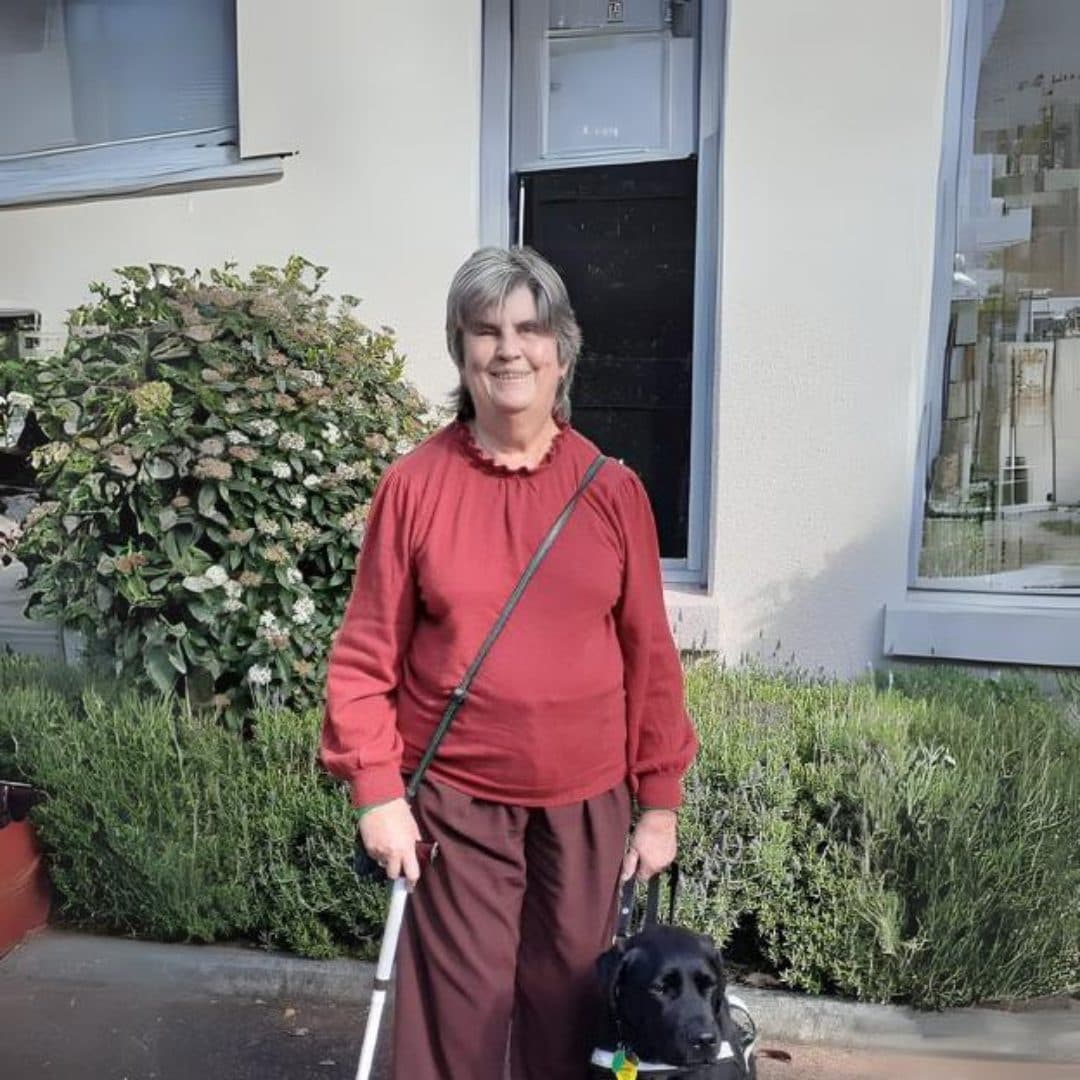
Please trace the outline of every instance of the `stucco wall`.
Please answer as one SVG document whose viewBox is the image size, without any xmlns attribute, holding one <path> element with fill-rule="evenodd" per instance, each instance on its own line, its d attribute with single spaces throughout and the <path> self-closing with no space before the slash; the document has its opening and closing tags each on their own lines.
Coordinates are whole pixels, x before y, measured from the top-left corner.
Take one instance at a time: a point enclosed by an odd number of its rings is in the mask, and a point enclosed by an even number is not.
<svg viewBox="0 0 1080 1080">
<path fill-rule="evenodd" d="M 750 653 L 853 674 L 881 655 L 882 607 L 905 592 L 915 445 L 927 340 L 950 0 L 833 0 L 822 6 L 799 0 L 729 0 L 724 112 L 723 233 L 715 420 L 714 522 L 707 593 L 670 590 L 672 620 L 682 643 L 718 649 L 732 661 Z M 429 395 L 441 396 L 453 382 L 440 331 L 445 284 L 478 235 L 480 0 L 400 6 L 329 1 L 316 19 L 297 19 L 286 78 L 295 86 L 299 157 L 286 161 L 284 180 L 263 186 L 0 212 L 0 298 L 37 305 L 52 325 L 108 267 L 152 259 L 206 267 L 230 257 L 248 265 L 300 252 L 331 267 L 330 288 L 364 296 L 362 315 L 397 327 L 414 378 Z"/>
<path fill-rule="evenodd" d="M 475 244 L 477 232 L 480 47 L 480 0 L 456 0 L 410 5 L 325 0 L 314 14 L 297 6 L 287 25 L 273 18 L 256 27 L 246 48 L 259 49 L 262 36 L 269 56 L 286 55 L 292 63 L 279 74 L 287 86 L 296 157 L 286 160 L 284 179 L 266 185 L 0 211 L 0 301 L 26 303 L 42 311 L 47 326 L 57 327 L 65 310 L 84 299 L 88 281 L 106 276 L 112 267 L 151 260 L 205 268 L 231 258 L 241 263 L 280 262 L 293 252 L 330 266 L 329 289 L 362 296 L 361 317 L 397 328 L 412 374 L 426 393 L 442 395 L 453 382 L 440 331 L 446 286 L 454 268 Z"/>
<path fill-rule="evenodd" d="M 825 6 L 790 0 L 730 3 L 724 123 L 723 242 L 716 424 L 715 538 L 710 582 L 719 647 L 731 660 L 750 653 L 844 673 L 856 673 L 881 655 L 882 605 L 903 595 L 906 583 L 915 443 L 927 344 L 949 11 L 949 0 L 832 0 Z"/>
</svg>

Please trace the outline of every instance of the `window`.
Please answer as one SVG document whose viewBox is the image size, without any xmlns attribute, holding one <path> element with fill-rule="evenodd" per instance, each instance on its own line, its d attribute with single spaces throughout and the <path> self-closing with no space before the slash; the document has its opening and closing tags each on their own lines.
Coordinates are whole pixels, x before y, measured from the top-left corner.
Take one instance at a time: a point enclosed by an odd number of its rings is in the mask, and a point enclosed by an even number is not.
<svg viewBox="0 0 1080 1080">
<path fill-rule="evenodd" d="M 0 206 L 162 187 L 244 171 L 238 145 L 237 0 L 38 0 L 0 6 L 0 99 L 6 104 L 0 116 Z"/>
<path fill-rule="evenodd" d="M 954 134 L 959 136 L 953 245 L 944 255 L 956 253 L 945 340 L 933 368 L 928 412 L 925 491 L 916 584 L 923 587 L 1031 595 L 1080 596 L 1080 5 L 1068 0 L 968 0 L 962 102 Z"/>
<path fill-rule="evenodd" d="M 705 575 L 708 523 L 705 493 L 710 489 L 709 429 L 719 233 L 719 92 L 724 19 L 722 0 L 486 0 L 484 36 L 484 147 L 482 164 L 482 229 L 484 242 L 530 244 L 551 260 L 566 280 L 585 338 L 572 395 L 574 426 L 640 474 L 655 510 L 666 579 L 700 584 Z"/>
</svg>

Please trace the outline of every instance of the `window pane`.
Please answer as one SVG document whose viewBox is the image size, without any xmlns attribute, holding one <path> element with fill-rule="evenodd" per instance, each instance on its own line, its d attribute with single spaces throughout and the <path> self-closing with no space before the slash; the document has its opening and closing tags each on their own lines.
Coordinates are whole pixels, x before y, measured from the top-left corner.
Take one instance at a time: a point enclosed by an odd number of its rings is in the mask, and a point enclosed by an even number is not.
<svg viewBox="0 0 1080 1080">
<path fill-rule="evenodd" d="M 66 22 L 77 143 L 85 145 L 156 134 L 235 126 L 237 114 L 235 12 L 232 0 L 65 0 Z"/>
<path fill-rule="evenodd" d="M 25 5 L 0 6 L 0 97 L 5 106 L 0 115 L 0 157 L 95 145 L 142 137 L 208 129 L 235 128 L 237 123 L 235 0 L 33 0 Z"/>
<path fill-rule="evenodd" d="M 964 144 L 961 148 L 957 226 L 958 273 L 954 275 L 948 343 L 936 396 L 940 419 L 926 503 L 919 573 L 923 585 L 1023 592 L 1080 590 L 1080 63 L 1080 5 L 1071 0 L 973 0 L 968 55 L 979 70 L 966 73 Z"/>
<path fill-rule="evenodd" d="M 553 40 L 550 45 L 550 70 L 546 154 L 553 155 L 602 150 L 660 150 L 665 146 L 667 134 L 664 125 L 665 98 L 662 94 L 666 76 L 666 38 L 661 35 L 601 36 Z"/>
</svg>

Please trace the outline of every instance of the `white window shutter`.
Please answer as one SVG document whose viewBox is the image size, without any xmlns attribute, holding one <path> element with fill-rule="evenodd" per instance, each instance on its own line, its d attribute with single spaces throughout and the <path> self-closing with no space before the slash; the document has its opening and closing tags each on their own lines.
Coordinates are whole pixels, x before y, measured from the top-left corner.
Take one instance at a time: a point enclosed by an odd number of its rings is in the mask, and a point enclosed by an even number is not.
<svg viewBox="0 0 1080 1080">
<path fill-rule="evenodd" d="M 299 151 L 297 105 L 294 85 L 297 43 L 305 39 L 301 20 L 312 18 L 304 6 L 292 0 L 236 0 L 239 110 L 239 145 L 241 158 L 289 155 Z"/>
</svg>

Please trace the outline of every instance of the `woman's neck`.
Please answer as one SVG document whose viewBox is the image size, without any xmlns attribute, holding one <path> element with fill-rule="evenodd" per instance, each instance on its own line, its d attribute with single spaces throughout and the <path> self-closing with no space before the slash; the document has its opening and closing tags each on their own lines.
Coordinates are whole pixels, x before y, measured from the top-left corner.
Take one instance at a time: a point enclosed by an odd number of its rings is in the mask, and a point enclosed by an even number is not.
<svg viewBox="0 0 1080 1080">
<path fill-rule="evenodd" d="M 469 421 L 469 427 L 478 445 L 491 456 L 495 463 L 510 468 L 535 468 L 543 461 L 558 431 L 558 425 L 550 415 L 537 419 L 521 414 L 482 420 L 478 416 Z"/>
</svg>

